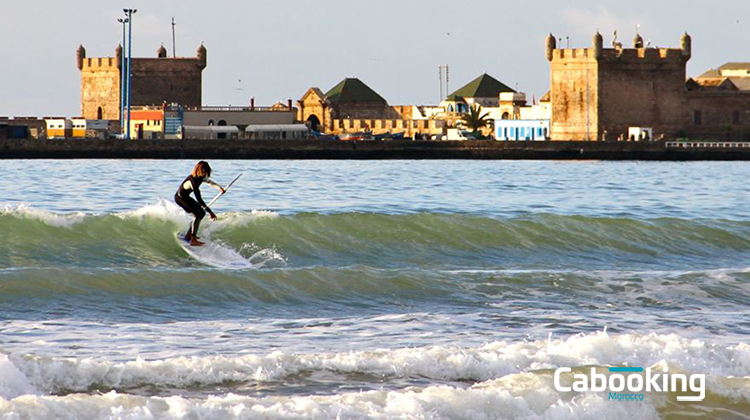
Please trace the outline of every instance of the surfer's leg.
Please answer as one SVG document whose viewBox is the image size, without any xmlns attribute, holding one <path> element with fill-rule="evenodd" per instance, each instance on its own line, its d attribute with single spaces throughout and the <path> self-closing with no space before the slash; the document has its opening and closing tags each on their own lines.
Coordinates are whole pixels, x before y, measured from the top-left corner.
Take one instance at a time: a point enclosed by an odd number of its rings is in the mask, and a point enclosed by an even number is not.
<svg viewBox="0 0 750 420">
<path fill-rule="evenodd" d="M 183 198 L 178 195 L 175 195 L 175 203 L 177 204 L 184 210 L 189 214 L 193 213 L 192 212 L 189 205 L 183 200 Z M 192 220 L 185 232 L 186 232 L 184 238 L 189 241 L 191 239 L 192 235 Z"/>
<path fill-rule="evenodd" d="M 199 241 L 197 234 L 201 221 L 205 215 L 205 210 L 204 212 L 199 206 L 194 213 L 194 219 L 192 222 L 191 229 L 189 235 L 185 237 L 190 241 L 190 245 L 197 246 L 203 245 L 204 243 Z"/>
<path fill-rule="evenodd" d="M 205 215 L 205 211 L 198 206 L 197 207 L 193 213 L 195 217 L 192 223 L 190 232 L 192 237 L 197 237 L 197 233 L 201 222 Z"/>
<path fill-rule="evenodd" d="M 175 202 L 187 212 L 195 216 L 191 222 L 187 230 L 185 237 L 188 240 L 196 236 L 201 219 L 205 216 L 205 212 L 195 200 L 190 197 L 183 197 L 179 195 L 175 195 Z"/>
</svg>

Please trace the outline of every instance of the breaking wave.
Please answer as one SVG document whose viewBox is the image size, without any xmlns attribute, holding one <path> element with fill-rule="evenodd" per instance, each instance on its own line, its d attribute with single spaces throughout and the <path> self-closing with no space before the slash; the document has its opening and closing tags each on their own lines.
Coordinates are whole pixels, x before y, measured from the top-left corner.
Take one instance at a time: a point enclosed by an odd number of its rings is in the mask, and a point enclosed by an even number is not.
<svg viewBox="0 0 750 420">
<path fill-rule="evenodd" d="M 434 418 L 442 419 L 519 418 L 656 418 L 672 415 L 702 414 L 711 417 L 727 417 L 750 409 L 750 346 L 743 344 L 723 346 L 673 335 L 614 335 L 599 333 L 559 339 L 518 342 L 497 341 L 471 348 L 439 346 L 323 354 L 290 354 L 279 351 L 266 355 L 181 357 L 162 360 L 136 360 L 120 363 L 89 359 L 62 359 L 23 355 L 0 356 L 0 411 L 28 418 L 42 418 L 50 412 L 76 414 L 87 413 L 86 418 L 182 418 L 189 413 L 202 413 L 203 418 L 247 418 L 262 415 L 272 418 Z M 676 405 L 672 394 L 648 393 L 645 401 L 636 405 L 608 402 L 606 393 L 563 393 L 554 388 L 552 377 L 556 367 L 614 366 L 667 367 L 672 371 L 707 374 L 707 397 L 702 403 Z M 335 384 L 311 396 L 274 396 L 273 385 L 292 377 L 313 382 L 317 372 L 338 376 L 342 384 L 355 375 L 405 380 L 401 386 L 341 393 Z M 222 393 L 203 399 L 186 396 L 156 397 L 143 394 L 168 393 L 168 389 L 222 389 Z M 268 392 L 257 392 L 265 386 Z M 419 385 L 425 380 L 432 385 Z"/>
<path fill-rule="evenodd" d="M 611 267 L 613 263 L 638 268 L 658 267 L 703 268 L 735 267 L 738 261 L 750 261 L 750 222 L 718 219 L 661 219 L 605 218 L 544 214 L 503 218 L 461 214 L 421 213 L 398 215 L 359 213 L 330 214 L 304 213 L 283 216 L 266 210 L 246 213 L 226 213 L 216 222 L 204 221 L 203 234 L 251 256 L 262 250 L 295 266 L 319 265 L 342 266 L 361 264 L 378 267 L 445 266 L 468 267 L 580 267 L 583 260 L 587 267 Z M 188 225 L 190 219 L 175 205 L 165 201 L 133 211 L 114 214 L 56 214 L 21 206 L 0 210 L 0 230 L 5 234 L 0 249 L 0 267 L 109 267 L 183 267 L 187 258 L 174 243 L 174 233 Z"/>
</svg>

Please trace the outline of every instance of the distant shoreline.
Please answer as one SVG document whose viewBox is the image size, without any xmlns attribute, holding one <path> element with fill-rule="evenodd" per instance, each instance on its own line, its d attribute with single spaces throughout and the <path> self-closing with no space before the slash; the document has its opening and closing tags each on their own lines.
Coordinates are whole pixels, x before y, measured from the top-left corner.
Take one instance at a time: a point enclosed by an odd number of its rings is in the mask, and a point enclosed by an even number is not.
<svg viewBox="0 0 750 420">
<path fill-rule="evenodd" d="M 675 161 L 710 160 L 750 160 L 750 147 L 735 148 L 703 147 L 679 148 L 667 147 L 665 142 L 544 141 L 502 142 L 483 140 L 461 141 L 424 141 L 402 140 L 367 141 L 287 140 L 200 140 L 196 139 L 176 140 L 91 140 L 87 139 L 43 140 L 18 140 L 0 140 L 0 159 L 235 159 L 329 159 L 333 160 L 382 159 L 419 159 L 528 160 L 652 160 Z"/>
</svg>

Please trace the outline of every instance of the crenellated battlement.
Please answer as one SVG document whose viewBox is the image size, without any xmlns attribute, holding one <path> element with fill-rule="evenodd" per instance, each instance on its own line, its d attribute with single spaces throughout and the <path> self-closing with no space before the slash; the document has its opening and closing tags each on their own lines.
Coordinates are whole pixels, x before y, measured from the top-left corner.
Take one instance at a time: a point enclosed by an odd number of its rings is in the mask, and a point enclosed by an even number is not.
<svg viewBox="0 0 750 420">
<path fill-rule="evenodd" d="M 679 64 L 687 62 L 691 56 L 691 37 L 686 33 L 682 36 L 680 48 L 652 48 L 644 47 L 642 38 L 637 34 L 633 48 L 623 48 L 619 43 L 613 42 L 616 48 L 603 48 L 603 41 L 601 36 L 598 32 L 593 38 L 592 47 L 588 48 L 571 49 L 557 48 L 556 38 L 551 34 L 547 37 L 546 46 L 546 53 L 548 61 L 583 62 L 596 61 L 627 64 L 650 63 L 672 63 Z"/>
<path fill-rule="evenodd" d="M 661 48 L 617 49 L 610 48 L 602 49 L 599 57 L 597 57 L 595 48 L 581 48 L 577 49 L 556 49 L 552 50 L 552 61 L 586 62 L 589 61 L 612 62 L 627 63 L 672 63 L 679 64 L 688 60 L 681 49 L 671 48 Z"/>
<path fill-rule="evenodd" d="M 115 70 L 119 71 L 119 67 L 118 62 L 114 57 L 97 57 L 95 58 L 84 58 L 82 61 L 82 70 Z"/>
</svg>

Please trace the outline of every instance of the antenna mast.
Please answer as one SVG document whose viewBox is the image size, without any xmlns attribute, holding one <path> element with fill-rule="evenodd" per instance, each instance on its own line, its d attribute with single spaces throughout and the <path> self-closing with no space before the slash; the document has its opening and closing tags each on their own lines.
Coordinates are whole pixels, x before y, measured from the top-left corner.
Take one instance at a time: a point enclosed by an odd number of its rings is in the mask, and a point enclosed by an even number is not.
<svg viewBox="0 0 750 420">
<path fill-rule="evenodd" d="M 440 93 L 440 103 L 445 99 L 445 97 L 449 92 L 448 86 L 449 82 L 449 69 L 447 64 L 445 65 L 440 65 L 439 68 Z M 443 72 L 445 75 L 445 85 L 443 83 Z M 445 86 L 445 90 L 444 89 Z"/>
<path fill-rule="evenodd" d="M 172 30 L 173 50 L 173 58 L 176 58 L 176 54 L 175 35 L 175 28 L 176 24 L 174 20 L 174 17 L 172 17 L 172 24 L 171 22 Z"/>
</svg>

